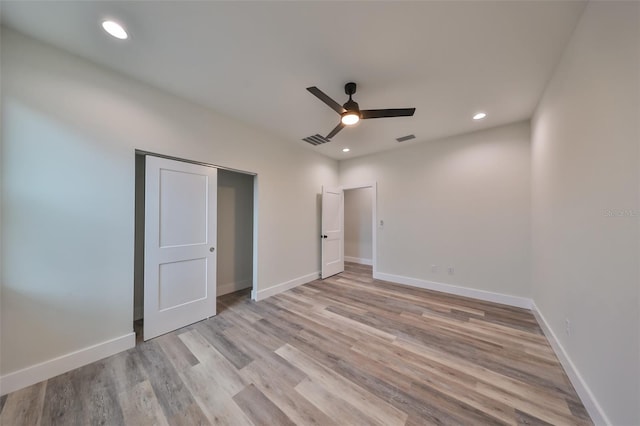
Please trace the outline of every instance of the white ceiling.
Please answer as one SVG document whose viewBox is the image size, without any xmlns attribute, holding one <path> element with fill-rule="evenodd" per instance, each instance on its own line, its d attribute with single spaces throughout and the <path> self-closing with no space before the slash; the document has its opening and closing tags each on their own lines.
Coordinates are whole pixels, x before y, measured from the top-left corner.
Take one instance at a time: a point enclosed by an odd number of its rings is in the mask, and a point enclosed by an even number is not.
<svg viewBox="0 0 640 426">
<path fill-rule="evenodd" d="M 547 1 L 303 2 L 79 1 L 2 1 L 2 24 L 153 85 L 279 135 L 295 143 L 339 160 L 529 118 L 584 8 L 584 1 Z M 367 120 L 338 134 L 331 142 L 314 148 L 300 139 L 318 133 L 325 136 L 338 122 L 339 116 L 304 89 L 315 85 L 342 104 L 347 100 L 343 87 L 350 80 L 359 84 L 355 99 L 362 109 L 417 107 L 415 117 Z M 124 42 L 109 37 L 99 26 L 102 19 L 111 17 L 125 24 L 131 38 Z M 488 112 L 486 120 L 475 122 L 470 118 L 480 110 Z M 399 144 L 395 138 L 415 133 L 416 140 Z M 344 154 L 341 148 L 349 146 L 352 152 Z"/>
</svg>

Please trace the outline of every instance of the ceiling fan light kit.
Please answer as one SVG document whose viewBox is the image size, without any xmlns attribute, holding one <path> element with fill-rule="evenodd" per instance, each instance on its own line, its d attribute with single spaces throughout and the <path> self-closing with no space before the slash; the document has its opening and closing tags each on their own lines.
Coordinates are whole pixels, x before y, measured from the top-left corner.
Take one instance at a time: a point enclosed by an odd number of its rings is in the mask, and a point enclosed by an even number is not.
<svg viewBox="0 0 640 426">
<path fill-rule="evenodd" d="M 348 111 L 344 113 L 343 113 L 341 117 L 341 121 L 343 124 L 348 126 L 357 124 L 360 120 L 360 116 L 359 112 L 352 111 Z"/>
<path fill-rule="evenodd" d="M 345 92 L 349 97 L 348 101 L 342 106 L 315 86 L 306 88 L 307 90 L 339 114 L 341 117 L 339 124 L 325 137 L 326 141 L 332 139 L 336 134 L 346 126 L 351 126 L 356 124 L 362 119 L 394 117 L 413 116 L 415 112 L 415 108 L 390 109 L 364 110 L 360 110 L 358 103 L 351 98 L 356 92 L 357 87 L 355 82 L 350 82 L 345 85 Z"/>
</svg>

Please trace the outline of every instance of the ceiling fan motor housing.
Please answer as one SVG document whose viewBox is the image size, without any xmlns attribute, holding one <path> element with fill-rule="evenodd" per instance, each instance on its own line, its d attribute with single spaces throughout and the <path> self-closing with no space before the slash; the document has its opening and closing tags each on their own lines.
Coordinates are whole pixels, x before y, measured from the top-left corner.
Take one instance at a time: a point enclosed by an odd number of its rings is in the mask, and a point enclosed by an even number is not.
<svg viewBox="0 0 640 426">
<path fill-rule="evenodd" d="M 359 112 L 359 107 L 358 103 L 350 99 L 350 100 L 346 102 L 343 106 L 347 112 Z"/>
<path fill-rule="evenodd" d="M 349 100 L 343 105 L 346 111 L 343 115 L 351 112 L 351 113 L 355 112 L 360 116 L 360 111 L 358 103 L 352 100 L 352 95 L 356 93 L 356 87 L 357 89 L 356 83 L 350 82 L 345 85 L 345 93 L 349 96 Z"/>
</svg>

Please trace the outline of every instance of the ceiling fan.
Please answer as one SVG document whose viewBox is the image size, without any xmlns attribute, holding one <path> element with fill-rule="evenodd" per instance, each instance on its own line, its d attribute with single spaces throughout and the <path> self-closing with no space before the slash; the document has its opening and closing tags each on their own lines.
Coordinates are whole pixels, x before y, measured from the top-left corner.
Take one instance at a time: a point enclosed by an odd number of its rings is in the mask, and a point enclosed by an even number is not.
<svg viewBox="0 0 640 426">
<path fill-rule="evenodd" d="M 352 95 L 356 94 L 356 83 L 350 82 L 345 85 L 345 93 L 349 96 L 349 100 L 342 106 L 316 87 L 308 87 L 307 90 L 335 111 L 341 116 L 341 121 L 326 137 L 327 140 L 332 138 L 341 130 L 346 126 L 354 125 L 362 119 L 367 119 L 393 117 L 413 116 L 416 108 L 386 109 L 360 110 L 358 103 L 352 100 Z"/>
</svg>

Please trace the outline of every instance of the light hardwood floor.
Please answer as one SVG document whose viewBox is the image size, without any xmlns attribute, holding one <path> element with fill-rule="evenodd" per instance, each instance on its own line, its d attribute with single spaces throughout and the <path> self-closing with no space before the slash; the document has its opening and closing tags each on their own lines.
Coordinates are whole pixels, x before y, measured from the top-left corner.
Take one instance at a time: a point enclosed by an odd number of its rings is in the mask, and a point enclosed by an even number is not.
<svg viewBox="0 0 640 426">
<path fill-rule="evenodd" d="M 347 271 L 324 281 L 316 281 L 257 303 L 249 300 L 247 291 L 219 297 L 218 316 L 138 345 L 133 349 L 0 398 L 0 425 L 196 425 L 217 424 L 240 425 L 415 425 L 438 424 L 472 425 L 487 424 L 591 424 L 589 417 L 530 311 L 373 280 L 370 267 L 347 263 Z"/>
</svg>

